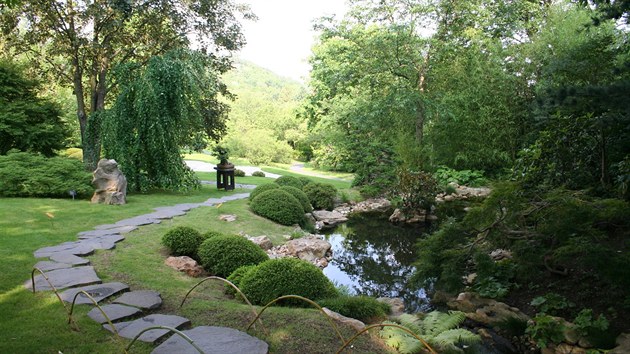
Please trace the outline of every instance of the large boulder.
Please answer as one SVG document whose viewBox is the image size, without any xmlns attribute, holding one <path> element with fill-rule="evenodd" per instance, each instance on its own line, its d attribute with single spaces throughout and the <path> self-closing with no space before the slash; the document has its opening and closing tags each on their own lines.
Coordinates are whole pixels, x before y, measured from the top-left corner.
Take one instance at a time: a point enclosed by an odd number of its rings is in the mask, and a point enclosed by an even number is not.
<svg viewBox="0 0 630 354">
<path fill-rule="evenodd" d="M 319 259 L 324 258 L 331 252 L 331 245 L 329 242 L 314 235 L 310 235 L 305 237 L 288 241 L 286 245 L 289 255 L 311 262 L 315 262 Z"/>
<path fill-rule="evenodd" d="M 348 218 L 342 214 L 336 211 L 318 210 L 314 210 L 312 214 L 316 221 L 315 228 L 319 230 L 332 228 L 339 224 L 346 222 Z"/>
<path fill-rule="evenodd" d="M 193 259 L 187 256 L 174 257 L 172 256 L 166 259 L 165 262 L 166 265 L 179 271 L 183 272 L 192 277 L 196 277 L 200 276 L 203 272 L 203 268 Z"/>
<path fill-rule="evenodd" d="M 115 204 L 126 204 L 127 181 L 125 177 L 119 169 L 115 160 L 111 159 L 102 159 L 97 163 L 97 168 L 93 173 L 92 185 L 96 188 L 94 194 L 91 200 L 92 203 Z"/>
<path fill-rule="evenodd" d="M 475 294 L 466 292 L 458 295 L 457 299 L 447 302 L 449 308 L 466 313 L 466 317 L 476 322 L 492 326 L 502 322 L 510 318 L 516 318 L 524 321 L 528 321 L 529 317 L 518 309 L 496 300 L 481 298 Z"/>
</svg>

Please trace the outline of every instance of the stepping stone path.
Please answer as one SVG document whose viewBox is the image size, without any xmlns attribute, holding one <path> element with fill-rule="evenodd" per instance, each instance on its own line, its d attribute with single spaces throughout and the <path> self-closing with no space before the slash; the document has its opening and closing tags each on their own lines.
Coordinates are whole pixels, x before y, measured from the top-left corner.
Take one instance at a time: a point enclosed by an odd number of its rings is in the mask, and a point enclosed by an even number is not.
<svg viewBox="0 0 630 354">
<path fill-rule="evenodd" d="M 221 198 L 211 198 L 201 203 L 188 203 L 167 207 L 154 208 L 154 212 L 122 220 L 112 224 L 100 225 L 91 230 L 78 233 L 78 240 L 36 250 L 33 255 L 37 258 L 49 258 L 38 262 L 35 266 L 44 273 L 35 275 L 35 291 L 52 290 L 48 281 L 58 290 L 65 289 L 60 295 L 63 301 L 71 303 L 77 293 L 83 290 L 99 302 L 124 293 L 109 304 L 101 305 L 103 311 L 112 322 L 121 337 L 132 339 L 145 329 L 155 326 L 166 326 L 178 329 L 189 326 L 191 321 L 181 316 L 154 313 L 138 318 L 144 313 L 158 309 L 162 303 L 161 295 L 155 290 L 137 290 L 128 292 L 129 286 L 120 282 L 102 283 L 88 259 L 81 257 L 92 254 L 96 250 L 112 250 L 117 243 L 125 240 L 125 234 L 132 232 L 142 226 L 160 223 L 162 220 L 184 215 L 192 209 L 204 206 L 212 206 L 234 200 L 247 198 L 249 193 L 227 195 Z M 244 332 L 224 327 L 202 326 L 183 331 L 206 353 L 219 353 L 224 354 L 249 353 L 256 354 L 269 352 L 267 343 Z M 192 345 L 176 334 L 172 336 L 155 349 L 152 353 L 198 353 Z M 153 329 L 143 333 L 137 340 L 155 343 L 170 334 L 169 330 Z M 101 311 L 95 307 L 87 313 L 88 317 L 97 322 L 103 324 L 103 328 L 111 332 L 115 332 Z M 76 296 L 76 304 L 92 304 L 91 300 L 83 294 Z M 24 283 L 27 288 L 32 289 L 31 279 Z M 256 186 L 236 185 L 240 188 L 253 188 Z M 119 322 L 130 318 L 133 320 L 123 322 Z"/>
</svg>

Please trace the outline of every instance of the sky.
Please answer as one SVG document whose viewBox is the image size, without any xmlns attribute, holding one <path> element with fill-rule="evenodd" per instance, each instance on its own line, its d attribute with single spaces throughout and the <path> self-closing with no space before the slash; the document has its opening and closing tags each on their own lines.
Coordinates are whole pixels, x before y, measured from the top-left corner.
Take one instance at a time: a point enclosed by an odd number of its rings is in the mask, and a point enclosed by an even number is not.
<svg viewBox="0 0 630 354">
<path fill-rule="evenodd" d="M 323 16 L 336 15 L 337 18 L 342 18 L 346 8 L 345 0 L 243 0 L 240 2 L 249 4 L 252 10 L 258 17 L 258 22 L 243 21 L 243 31 L 248 43 L 237 55 L 241 58 L 247 60 L 272 71 L 279 75 L 303 82 L 307 78 L 310 67 L 307 61 L 316 37 L 316 32 L 312 30 L 313 20 Z"/>
</svg>

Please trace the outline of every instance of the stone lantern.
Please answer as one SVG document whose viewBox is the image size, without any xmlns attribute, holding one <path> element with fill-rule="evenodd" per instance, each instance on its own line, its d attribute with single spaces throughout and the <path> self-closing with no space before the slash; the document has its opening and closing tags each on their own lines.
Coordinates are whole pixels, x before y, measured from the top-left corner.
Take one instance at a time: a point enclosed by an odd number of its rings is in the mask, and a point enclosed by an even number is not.
<svg viewBox="0 0 630 354">
<path fill-rule="evenodd" d="M 214 168 L 217 172 L 217 179 L 216 183 L 218 189 L 225 189 L 226 191 L 235 189 L 235 178 L 234 173 L 235 169 L 234 165 L 228 161 L 228 150 L 224 148 L 217 145 L 214 149 L 214 154 L 221 162 Z"/>
</svg>

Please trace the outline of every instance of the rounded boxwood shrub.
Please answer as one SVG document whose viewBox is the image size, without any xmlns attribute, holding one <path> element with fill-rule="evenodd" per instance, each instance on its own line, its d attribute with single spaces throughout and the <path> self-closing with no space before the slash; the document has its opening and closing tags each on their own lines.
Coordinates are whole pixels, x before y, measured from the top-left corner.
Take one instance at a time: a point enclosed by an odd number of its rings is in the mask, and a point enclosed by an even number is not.
<svg viewBox="0 0 630 354">
<path fill-rule="evenodd" d="M 309 213 L 313 210 L 309 200 L 305 193 L 300 189 L 290 186 L 281 186 L 281 190 L 283 190 L 294 196 L 300 203 L 303 207 L 304 213 Z"/>
<path fill-rule="evenodd" d="M 263 192 L 273 189 L 277 189 L 281 187 L 277 184 L 273 183 L 270 183 L 266 184 L 260 185 L 251 191 L 249 198 L 250 201 L 253 201 L 255 198 L 257 196 Z"/>
<path fill-rule="evenodd" d="M 214 230 L 210 230 L 203 234 L 204 240 L 208 239 L 212 237 L 219 236 L 224 236 L 226 235 L 222 233 Z"/>
<path fill-rule="evenodd" d="M 245 273 L 240 281 L 240 288 L 253 304 L 264 305 L 280 296 L 289 295 L 299 295 L 314 300 L 338 296 L 337 290 L 331 282 L 318 267 L 306 261 L 294 258 L 280 258 L 263 262 L 252 270 Z M 307 303 L 299 300 L 287 299 L 278 303 L 291 306 L 312 306 Z"/>
<path fill-rule="evenodd" d="M 311 183 L 305 186 L 304 186 L 303 190 L 307 196 L 313 208 L 318 210 L 322 209 L 331 210 L 334 208 L 334 202 L 337 192 L 336 188 L 333 185 L 324 183 Z"/>
<path fill-rule="evenodd" d="M 314 182 L 309 178 L 307 177 L 298 177 L 298 178 L 302 184 L 302 188 L 307 185 Z"/>
<path fill-rule="evenodd" d="M 265 177 L 265 173 L 261 171 L 254 171 L 252 174 L 252 176 L 257 177 Z"/>
<path fill-rule="evenodd" d="M 254 213 L 283 225 L 289 225 L 300 224 L 304 219 L 304 213 L 303 208 L 299 201 L 292 195 L 288 192 L 279 188 L 266 191 L 259 194 L 256 198 L 251 201 L 250 208 Z"/>
<path fill-rule="evenodd" d="M 250 271 L 256 268 L 256 265 L 245 265 L 247 266 L 242 266 L 238 268 L 230 274 L 226 279 L 231 282 L 235 285 L 240 288 L 240 283 L 243 276 Z M 227 284 L 225 284 L 225 293 L 229 295 L 236 296 L 237 292 L 234 288 Z"/>
<path fill-rule="evenodd" d="M 243 237 L 234 235 L 220 235 L 209 238 L 202 243 L 197 251 L 201 265 L 208 271 L 215 275 L 222 277 L 227 277 L 234 271 L 240 267 L 247 265 L 256 265 L 268 259 L 267 254 L 257 245 Z"/>
<path fill-rule="evenodd" d="M 245 175 L 246 175 L 244 171 L 239 169 L 235 169 L 234 174 L 235 177 L 245 177 Z"/>
<path fill-rule="evenodd" d="M 169 249 L 171 254 L 175 256 L 188 256 L 197 259 L 197 250 L 205 239 L 205 238 L 200 232 L 193 228 L 185 226 L 178 226 L 167 231 L 163 236 L 160 242 Z"/>
<path fill-rule="evenodd" d="M 302 182 L 296 177 L 290 176 L 281 176 L 275 180 L 275 183 L 281 186 L 292 186 L 296 188 L 301 189 L 303 186 Z"/>
<path fill-rule="evenodd" d="M 388 304 L 382 303 L 371 297 L 365 296 L 341 296 L 339 297 L 326 299 L 318 301 L 319 305 L 348 317 L 354 318 L 364 322 L 375 322 L 385 317 L 390 311 L 390 307 Z"/>
</svg>

